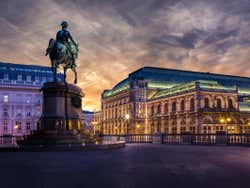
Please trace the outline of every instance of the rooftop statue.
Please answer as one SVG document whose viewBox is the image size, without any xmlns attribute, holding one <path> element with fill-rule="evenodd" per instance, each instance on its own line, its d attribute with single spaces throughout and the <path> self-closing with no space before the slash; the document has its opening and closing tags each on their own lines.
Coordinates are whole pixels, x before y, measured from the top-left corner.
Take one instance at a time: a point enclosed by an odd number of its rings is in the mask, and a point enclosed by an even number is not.
<svg viewBox="0 0 250 188">
<path fill-rule="evenodd" d="M 74 82 L 76 85 L 77 81 L 76 63 L 76 59 L 78 56 L 78 45 L 73 39 L 73 38 L 70 33 L 67 29 L 68 28 L 68 24 L 66 21 L 62 21 L 61 25 L 62 29 L 57 32 L 56 39 L 50 39 L 48 47 L 46 51 L 46 57 L 49 53 L 49 55 L 51 62 L 51 67 L 54 74 L 54 80 L 56 83 L 57 79 L 57 70 L 60 64 L 61 66 L 62 64 L 64 71 L 64 75 L 65 81 L 66 83 L 66 73 L 68 69 L 70 69 L 74 72 L 75 78 Z"/>
</svg>

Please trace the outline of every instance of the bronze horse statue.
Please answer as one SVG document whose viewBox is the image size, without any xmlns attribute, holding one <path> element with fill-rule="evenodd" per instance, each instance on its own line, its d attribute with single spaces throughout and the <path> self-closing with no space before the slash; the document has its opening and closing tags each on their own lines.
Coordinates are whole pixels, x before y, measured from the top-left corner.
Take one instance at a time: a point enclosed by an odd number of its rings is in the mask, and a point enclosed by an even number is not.
<svg viewBox="0 0 250 188">
<path fill-rule="evenodd" d="M 57 40 L 51 39 L 50 38 L 48 47 L 46 51 L 46 57 L 49 53 L 50 60 L 51 62 L 51 66 L 53 73 L 54 80 L 56 83 L 57 79 L 57 70 L 61 64 L 63 66 L 64 74 L 64 79 L 66 83 L 66 74 L 68 69 L 71 69 L 74 73 L 75 78 L 74 81 L 75 85 L 77 82 L 77 77 L 76 66 L 75 61 L 78 55 L 78 45 L 74 45 L 73 43 L 68 43 L 70 44 L 66 46 L 66 45 L 56 41 Z"/>
</svg>

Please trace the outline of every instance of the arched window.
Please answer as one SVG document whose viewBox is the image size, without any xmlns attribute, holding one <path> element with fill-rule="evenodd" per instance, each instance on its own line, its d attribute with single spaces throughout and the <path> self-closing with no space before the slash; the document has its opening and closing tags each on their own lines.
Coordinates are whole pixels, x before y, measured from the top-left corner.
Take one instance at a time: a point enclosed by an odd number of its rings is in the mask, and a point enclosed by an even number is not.
<svg viewBox="0 0 250 188">
<path fill-rule="evenodd" d="M 154 106 L 152 106 L 151 109 L 151 113 L 153 116 L 154 112 Z"/>
<path fill-rule="evenodd" d="M 172 112 L 176 112 L 176 102 L 173 102 L 172 105 Z"/>
<path fill-rule="evenodd" d="M 156 132 L 160 132 L 160 129 L 161 123 L 159 119 L 157 122 Z"/>
<path fill-rule="evenodd" d="M 165 110 L 166 115 L 168 112 L 168 103 L 165 103 L 165 108 L 164 106 Z"/>
<path fill-rule="evenodd" d="M 181 102 L 181 111 L 184 111 L 185 109 L 185 103 L 183 99 Z"/>
<path fill-rule="evenodd" d="M 193 97 L 190 101 L 190 111 L 194 111 L 195 109 L 195 105 Z"/>
<path fill-rule="evenodd" d="M 228 102 L 228 107 L 229 109 L 233 109 L 234 108 L 232 99 L 229 99 Z"/>
<path fill-rule="evenodd" d="M 206 98 L 204 100 L 204 108 L 209 108 L 209 100 L 210 99 Z"/>
<path fill-rule="evenodd" d="M 217 105 L 217 108 L 219 109 L 223 108 L 222 107 L 221 99 L 217 99 L 216 101 Z"/>
<path fill-rule="evenodd" d="M 161 114 L 161 107 L 160 103 L 157 107 L 157 113 L 160 114 Z"/>
</svg>

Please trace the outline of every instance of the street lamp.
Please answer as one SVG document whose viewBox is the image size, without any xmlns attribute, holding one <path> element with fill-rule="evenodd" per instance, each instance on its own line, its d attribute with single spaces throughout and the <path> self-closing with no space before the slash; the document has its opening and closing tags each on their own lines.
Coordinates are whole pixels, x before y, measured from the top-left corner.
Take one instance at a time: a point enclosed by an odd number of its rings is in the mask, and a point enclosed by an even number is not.
<svg viewBox="0 0 250 188">
<path fill-rule="evenodd" d="M 127 122 L 126 129 L 126 134 L 128 134 L 128 129 L 130 116 L 131 115 L 127 114 L 126 113 L 125 118 Z"/>
<path fill-rule="evenodd" d="M 126 120 L 129 120 L 130 116 L 129 114 L 126 114 L 125 117 Z"/>
</svg>

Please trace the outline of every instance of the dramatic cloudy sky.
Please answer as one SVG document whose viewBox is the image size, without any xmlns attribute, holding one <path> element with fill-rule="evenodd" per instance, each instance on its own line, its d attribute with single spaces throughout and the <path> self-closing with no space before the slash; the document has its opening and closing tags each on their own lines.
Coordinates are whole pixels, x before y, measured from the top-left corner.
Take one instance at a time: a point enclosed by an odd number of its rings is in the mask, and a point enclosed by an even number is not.
<svg viewBox="0 0 250 188">
<path fill-rule="evenodd" d="M 70 25 L 69 29 L 76 40 L 80 45 L 80 52 L 78 60 L 79 84 L 86 94 L 84 105 L 85 109 L 98 110 L 100 105 L 100 95 L 103 89 L 111 88 L 119 81 L 124 78 L 131 72 L 143 66 L 156 66 L 201 71 L 249 76 L 250 68 L 249 64 L 250 54 L 250 0 L 7 0 L 0 0 L 0 61 L 26 64 L 49 65 L 49 59 L 43 55 L 50 37 L 54 37 L 61 21 L 66 19 Z"/>
</svg>

